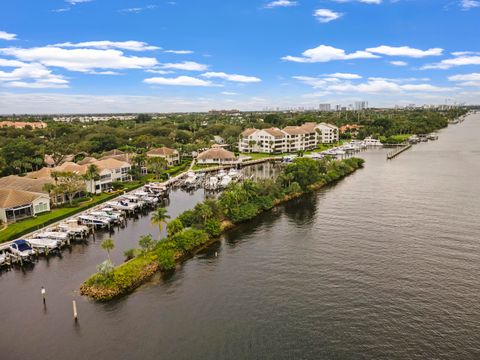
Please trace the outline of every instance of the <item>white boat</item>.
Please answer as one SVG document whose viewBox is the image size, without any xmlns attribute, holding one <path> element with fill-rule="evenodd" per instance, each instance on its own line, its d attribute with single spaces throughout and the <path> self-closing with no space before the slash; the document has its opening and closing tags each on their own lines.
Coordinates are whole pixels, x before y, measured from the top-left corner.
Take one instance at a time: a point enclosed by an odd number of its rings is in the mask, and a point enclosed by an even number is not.
<svg viewBox="0 0 480 360">
<path fill-rule="evenodd" d="M 103 211 L 93 211 L 89 213 L 89 214 L 96 217 L 103 218 L 104 218 L 111 221 L 109 222 L 113 222 L 117 223 L 120 222 L 122 218 L 119 214 L 115 213 L 110 213 Z"/>
<path fill-rule="evenodd" d="M 364 142 L 366 146 L 383 146 L 383 145 L 380 141 L 380 140 L 372 138 L 373 137 L 368 137 L 364 139 Z"/>
<path fill-rule="evenodd" d="M 8 265 L 10 259 L 10 255 L 11 255 L 6 249 L 0 251 L 0 266 L 7 265 Z"/>
<path fill-rule="evenodd" d="M 217 176 L 210 176 L 205 182 L 205 186 L 204 184 L 205 189 L 210 190 L 215 190 L 218 188 L 219 180 Z"/>
<path fill-rule="evenodd" d="M 89 232 L 89 228 L 88 227 L 83 225 L 79 225 L 77 220 L 75 219 L 71 219 L 63 223 L 60 223 L 57 227 L 59 230 L 59 232 L 64 232 L 73 237 L 74 238 L 82 238 L 86 237 Z"/>
<path fill-rule="evenodd" d="M 25 260 L 29 259 L 33 254 L 34 256 L 34 252 L 31 246 L 30 246 L 26 240 L 15 240 L 10 246 L 10 251 L 15 255 L 21 258 L 21 259 Z"/>
<path fill-rule="evenodd" d="M 224 171 L 226 170 L 221 169 L 218 173 L 217 176 L 220 180 L 222 178 L 226 175 L 228 174 Z"/>
<path fill-rule="evenodd" d="M 138 205 L 137 204 L 133 204 L 127 201 L 126 201 L 118 200 L 120 201 L 115 201 L 107 202 L 106 204 L 110 207 L 117 210 L 131 211 L 135 211 L 138 207 Z"/>
<path fill-rule="evenodd" d="M 34 235 L 36 238 L 43 239 L 49 239 L 58 241 L 62 243 L 67 241 L 70 237 L 68 233 L 64 232 L 45 231 Z"/>
<path fill-rule="evenodd" d="M 89 215 L 81 215 L 78 217 L 82 224 L 87 225 L 91 225 L 101 227 L 107 227 L 110 225 L 110 221 L 106 219 L 93 216 Z"/>
<path fill-rule="evenodd" d="M 232 182 L 232 178 L 228 175 L 224 175 L 226 176 L 223 176 L 221 180 L 219 185 L 221 186 L 219 187 L 225 188 Z"/>
<path fill-rule="evenodd" d="M 228 176 L 233 179 L 236 179 L 240 177 L 240 171 L 239 173 L 236 169 L 232 168 L 231 168 L 228 173 Z"/>
<path fill-rule="evenodd" d="M 33 239 L 28 239 L 28 242 L 32 248 L 42 250 L 46 249 L 51 250 L 55 250 L 59 248 L 61 244 L 61 242 L 62 241 L 45 238 L 31 238 Z"/>
</svg>

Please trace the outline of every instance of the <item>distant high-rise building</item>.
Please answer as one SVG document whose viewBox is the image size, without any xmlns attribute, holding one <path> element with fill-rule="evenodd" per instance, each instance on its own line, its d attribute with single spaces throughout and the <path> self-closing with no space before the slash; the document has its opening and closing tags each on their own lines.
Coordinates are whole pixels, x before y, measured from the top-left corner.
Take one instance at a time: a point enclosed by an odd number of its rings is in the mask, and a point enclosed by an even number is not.
<svg viewBox="0 0 480 360">
<path fill-rule="evenodd" d="M 319 106 L 319 110 L 322 111 L 331 111 L 331 104 L 326 104 L 327 103 L 323 104 L 320 104 Z"/>
<path fill-rule="evenodd" d="M 342 110 L 342 106 L 338 104 L 338 105 L 335 106 L 335 111 L 341 111 Z"/>
<path fill-rule="evenodd" d="M 354 109 L 358 111 L 368 109 L 368 102 L 366 101 L 356 101 L 354 105 Z"/>
</svg>

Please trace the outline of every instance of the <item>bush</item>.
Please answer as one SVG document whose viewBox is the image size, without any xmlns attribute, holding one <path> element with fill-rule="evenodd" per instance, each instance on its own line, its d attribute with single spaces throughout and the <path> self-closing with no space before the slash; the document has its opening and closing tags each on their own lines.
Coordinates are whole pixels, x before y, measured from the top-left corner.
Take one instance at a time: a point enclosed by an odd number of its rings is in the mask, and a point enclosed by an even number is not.
<svg viewBox="0 0 480 360">
<path fill-rule="evenodd" d="M 131 248 L 133 249 L 131 249 L 124 251 L 125 261 L 128 261 L 134 258 L 135 258 L 137 250 L 136 252 L 136 249 Z"/>
<path fill-rule="evenodd" d="M 221 233 L 221 224 L 219 220 L 215 219 L 210 219 L 206 221 L 204 225 L 204 229 L 210 236 L 215 237 L 219 236 Z"/>
</svg>

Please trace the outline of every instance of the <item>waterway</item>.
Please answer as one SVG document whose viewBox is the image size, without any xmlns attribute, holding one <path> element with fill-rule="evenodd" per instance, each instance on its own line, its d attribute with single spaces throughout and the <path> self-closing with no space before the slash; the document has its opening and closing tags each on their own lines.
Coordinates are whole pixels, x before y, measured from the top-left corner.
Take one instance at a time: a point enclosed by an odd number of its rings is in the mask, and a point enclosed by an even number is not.
<svg viewBox="0 0 480 360">
<path fill-rule="evenodd" d="M 185 263 L 169 276 L 157 276 L 128 296 L 106 304 L 95 303 L 77 295 L 78 287 L 107 255 L 98 246 L 103 235 L 48 260 L 41 260 L 31 269 L 9 271 L 0 275 L 0 359 L 357 359 L 480 359 L 480 141 L 480 119 L 478 115 L 440 132 L 439 141 L 418 144 L 390 162 L 386 160 L 386 149 L 361 152 L 366 161 L 365 167 L 337 184 L 281 206 L 226 234 L 219 243 Z M 112 257 L 116 263 L 123 261 L 123 251 L 134 246 L 142 234 L 149 233 L 158 238 L 158 230 L 145 215 L 112 235 L 117 245 Z M 204 198 L 203 190 L 189 194 L 178 191 L 172 193 L 168 209 L 172 218 Z M 72 298 L 77 300 L 79 319 L 75 324 L 72 316 Z M 44 307 L 40 293 L 41 285 L 47 288 L 47 299 Z"/>
</svg>

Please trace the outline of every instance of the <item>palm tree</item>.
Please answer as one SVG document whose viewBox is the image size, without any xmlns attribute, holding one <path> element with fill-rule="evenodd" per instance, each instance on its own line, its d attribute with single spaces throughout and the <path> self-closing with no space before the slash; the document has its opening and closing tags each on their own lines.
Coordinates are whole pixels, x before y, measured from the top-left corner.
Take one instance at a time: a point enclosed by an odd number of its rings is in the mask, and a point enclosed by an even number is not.
<svg viewBox="0 0 480 360">
<path fill-rule="evenodd" d="M 111 263 L 110 252 L 110 251 L 114 249 L 115 245 L 114 240 L 110 238 L 106 239 L 104 239 L 101 244 L 102 249 L 106 251 L 107 251 L 108 257 L 108 259 Z"/>
<path fill-rule="evenodd" d="M 151 220 L 152 224 L 158 224 L 160 232 L 160 236 L 161 238 L 161 233 L 163 229 L 163 225 L 168 223 L 167 222 L 167 218 L 168 219 L 171 217 L 167 214 L 167 210 L 162 207 L 157 209 L 155 213 L 152 215 Z"/>
<path fill-rule="evenodd" d="M 85 179 L 90 181 L 90 187 L 91 193 L 95 193 L 94 185 L 94 181 L 98 180 L 100 177 L 98 166 L 94 164 L 90 164 L 88 167 L 84 176 Z"/>
</svg>

